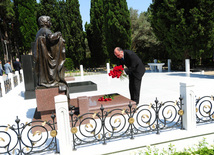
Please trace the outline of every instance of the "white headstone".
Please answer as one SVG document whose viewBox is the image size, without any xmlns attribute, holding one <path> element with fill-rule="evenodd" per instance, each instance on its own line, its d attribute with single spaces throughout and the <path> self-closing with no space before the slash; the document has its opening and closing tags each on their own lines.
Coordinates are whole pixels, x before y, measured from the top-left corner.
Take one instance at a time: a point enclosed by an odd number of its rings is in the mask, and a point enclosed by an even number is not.
<svg viewBox="0 0 214 155">
<path fill-rule="evenodd" d="M 189 73 L 190 71 L 190 60 L 189 59 L 185 59 L 185 71 Z"/>
<path fill-rule="evenodd" d="M 110 64 L 108 63 L 106 64 L 107 68 L 107 75 L 110 71 Z"/>
<path fill-rule="evenodd" d="M 168 59 L 168 72 L 172 71 L 171 70 L 171 59 Z"/>
<path fill-rule="evenodd" d="M 80 65 L 81 78 L 83 79 L 84 73 L 83 69 L 83 65 Z"/>
</svg>

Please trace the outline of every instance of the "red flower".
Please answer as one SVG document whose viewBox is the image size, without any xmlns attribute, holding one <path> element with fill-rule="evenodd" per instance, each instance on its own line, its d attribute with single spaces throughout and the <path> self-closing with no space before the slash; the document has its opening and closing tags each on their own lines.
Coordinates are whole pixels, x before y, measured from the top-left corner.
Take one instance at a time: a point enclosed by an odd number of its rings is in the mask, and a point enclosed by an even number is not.
<svg viewBox="0 0 214 155">
<path fill-rule="evenodd" d="M 112 95 L 106 95 L 104 96 L 99 98 L 98 101 L 112 101 L 113 97 Z"/>
<path fill-rule="evenodd" d="M 108 75 L 113 77 L 111 78 L 116 78 L 114 77 L 120 78 L 121 76 L 125 76 L 125 74 L 123 74 L 124 67 L 123 69 L 122 65 L 118 66 L 115 66 L 113 69 L 113 71 L 112 69 Z"/>
</svg>

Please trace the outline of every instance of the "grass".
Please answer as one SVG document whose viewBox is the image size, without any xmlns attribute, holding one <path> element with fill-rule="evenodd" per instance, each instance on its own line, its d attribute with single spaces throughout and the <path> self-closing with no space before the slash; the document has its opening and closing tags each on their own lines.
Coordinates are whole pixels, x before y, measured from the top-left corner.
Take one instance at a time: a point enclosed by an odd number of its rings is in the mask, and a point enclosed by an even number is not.
<svg viewBox="0 0 214 155">
<path fill-rule="evenodd" d="M 84 69 L 84 75 L 92 75 L 106 73 L 106 69 L 104 68 L 86 68 L 88 69 Z M 73 70 L 65 71 L 65 75 L 66 77 L 73 76 L 81 76 L 81 74 L 80 70 L 76 69 L 78 70 Z"/>
</svg>

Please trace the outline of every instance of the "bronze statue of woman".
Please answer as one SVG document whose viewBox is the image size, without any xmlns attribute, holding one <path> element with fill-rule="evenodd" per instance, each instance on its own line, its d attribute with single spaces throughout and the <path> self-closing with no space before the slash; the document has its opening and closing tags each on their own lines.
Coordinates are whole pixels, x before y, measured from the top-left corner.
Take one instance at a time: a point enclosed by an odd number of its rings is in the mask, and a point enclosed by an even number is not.
<svg viewBox="0 0 214 155">
<path fill-rule="evenodd" d="M 37 86 L 43 86 L 47 88 L 59 86 L 59 91 L 65 91 L 69 99 L 69 92 L 67 84 L 64 78 L 65 70 L 64 72 L 65 52 L 65 41 L 62 37 L 61 32 L 58 32 L 52 33 L 50 29 L 51 25 L 51 20 L 49 16 L 43 16 L 39 17 L 38 21 L 40 28 L 36 35 L 36 40 L 35 38 L 36 43 L 34 51 L 35 65 L 35 70 L 37 77 Z"/>
</svg>

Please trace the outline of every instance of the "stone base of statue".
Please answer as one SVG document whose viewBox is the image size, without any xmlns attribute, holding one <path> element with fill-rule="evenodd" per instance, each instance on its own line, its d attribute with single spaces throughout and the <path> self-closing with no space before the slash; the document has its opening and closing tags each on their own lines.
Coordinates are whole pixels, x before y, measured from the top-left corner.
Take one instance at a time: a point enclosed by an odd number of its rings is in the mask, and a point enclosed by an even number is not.
<svg viewBox="0 0 214 155">
<path fill-rule="evenodd" d="M 53 113 L 55 113 L 55 106 L 54 97 L 58 95 L 65 95 L 65 92 L 59 92 L 59 88 L 57 87 L 50 88 L 40 87 L 36 87 L 35 93 L 36 95 L 37 108 L 35 113 L 36 117 L 35 115 L 36 118 L 41 118 L 43 120 L 45 116 Z"/>
<path fill-rule="evenodd" d="M 50 116 L 50 114 L 55 113 L 55 106 L 54 97 L 58 95 L 65 95 L 65 92 L 59 92 L 59 88 L 57 87 L 45 88 L 47 87 L 41 87 L 37 86 L 35 90 L 36 97 L 37 107 L 34 118 L 43 120 L 48 116 Z M 80 82 L 68 83 L 70 93 L 84 92 L 91 91 L 96 91 L 97 89 L 97 85 L 94 83 L 90 81 L 83 81 L 85 82 Z M 77 102 L 73 102 L 73 100 L 70 100 L 69 102 L 70 106 L 74 106 L 78 108 L 79 106 L 75 103 Z"/>
</svg>

